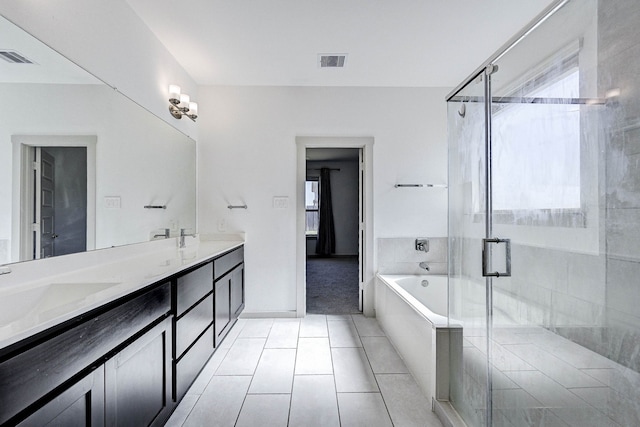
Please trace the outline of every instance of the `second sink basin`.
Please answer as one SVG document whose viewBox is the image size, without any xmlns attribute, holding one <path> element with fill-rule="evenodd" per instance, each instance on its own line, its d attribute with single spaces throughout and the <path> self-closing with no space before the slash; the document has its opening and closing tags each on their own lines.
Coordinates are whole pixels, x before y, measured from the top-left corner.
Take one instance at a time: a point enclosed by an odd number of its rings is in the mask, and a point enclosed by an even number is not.
<svg viewBox="0 0 640 427">
<path fill-rule="evenodd" d="M 54 283 L 12 292 L 4 295 L 0 294 L 0 327 L 24 318 L 36 317 L 41 321 L 55 317 L 73 308 L 90 297 L 119 284 L 119 282 L 79 282 L 75 283 Z"/>
</svg>

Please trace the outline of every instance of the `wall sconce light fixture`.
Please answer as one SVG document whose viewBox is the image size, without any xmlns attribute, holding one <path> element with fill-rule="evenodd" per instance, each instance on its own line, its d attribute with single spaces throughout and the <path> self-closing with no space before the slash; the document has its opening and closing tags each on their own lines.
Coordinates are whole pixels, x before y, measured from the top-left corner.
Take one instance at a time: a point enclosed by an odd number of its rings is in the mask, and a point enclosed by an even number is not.
<svg viewBox="0 0 640 427">
<path fill-rule="evenodd" d="M 183 115 L 195 122 L 198 111 L 198 106 L 196 102 L 191 102 L 188 94 L 182 94 L 179 86 L 175 85 L 169 85 L 169 110 L 172 116 L 177 119 L 181 119 Z"/>
</svg>

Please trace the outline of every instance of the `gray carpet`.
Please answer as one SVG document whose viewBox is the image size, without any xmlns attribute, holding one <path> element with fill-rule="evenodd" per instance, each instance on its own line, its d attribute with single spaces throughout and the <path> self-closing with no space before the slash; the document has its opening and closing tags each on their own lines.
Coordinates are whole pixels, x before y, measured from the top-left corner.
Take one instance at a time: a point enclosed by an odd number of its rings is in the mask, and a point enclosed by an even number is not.
<svg viewBox="0 0 640 427">
<path fill-rule="evenodd" d="M 306 294 L 307 313 L 314 314 L 346 314 L 359 313 L 358 304 L 359 300 L 358 291 L 358 257 L 343 257 L 339 258 L 307 258 L 306 267 Z"/>
</svg>

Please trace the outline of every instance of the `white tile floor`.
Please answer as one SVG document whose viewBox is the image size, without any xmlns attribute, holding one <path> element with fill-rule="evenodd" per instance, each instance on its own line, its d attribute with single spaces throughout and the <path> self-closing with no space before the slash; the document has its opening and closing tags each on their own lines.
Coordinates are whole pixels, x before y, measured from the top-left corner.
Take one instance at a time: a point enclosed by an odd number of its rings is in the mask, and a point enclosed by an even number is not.
<svg viewBox="0 0 640 427">
<path fill-rule="evenodd" d="M 615 427 L 640 426 L 640 374 L 588 349 L 543 328 L 530 326 L 523 327 L 510 326 L 494 328 L 492 352 L 494 370 L 492 376 L 493 383 L 494 426 L 519 427 L 527 425 L 541 425 L 559 427 Z M 463 367 L 466 383 L 461 401 L 468 402 L 474 409 L 476 415 L 481 414 L 485 405 L 487 345 L 485 331 L 467 328 L 464 333 L 463 354 Z"/>
<path fill-rule="evenodd" d="M 309 315 L 303 319 L 240 319 L 197 379 L 168 422 L 166 426 L 299 426 L 303 427 L 322 426 L 407 426 L 438 427 L 443 426 L 431 410 L 431 404 L 421 393 L 415 381 L 375 320 L 359 315 Z"/>
</svg>

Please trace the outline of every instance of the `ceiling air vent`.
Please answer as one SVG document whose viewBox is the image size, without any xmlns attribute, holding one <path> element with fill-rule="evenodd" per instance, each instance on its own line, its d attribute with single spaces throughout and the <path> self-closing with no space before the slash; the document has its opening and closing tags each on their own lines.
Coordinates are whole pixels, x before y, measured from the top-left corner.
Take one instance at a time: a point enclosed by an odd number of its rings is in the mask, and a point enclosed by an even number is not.
<svg viewBox="0 0 640 427">
<path fill-rule="evenodd" d="M 33 64 L 33 62 L 21 54 L 15 51 L 9 50 L 0 50 L 0 58 L 1 58 L 10 63 L 17 64 Z"/>
<path fill-rule="evenodd" d="M 342 68 L 345 66 L 347 54 L 322 54 L 318 55 L 320 68 Z"/>
</svg>

